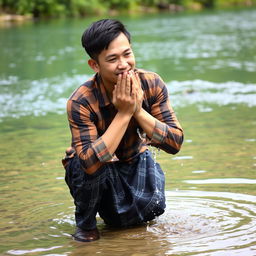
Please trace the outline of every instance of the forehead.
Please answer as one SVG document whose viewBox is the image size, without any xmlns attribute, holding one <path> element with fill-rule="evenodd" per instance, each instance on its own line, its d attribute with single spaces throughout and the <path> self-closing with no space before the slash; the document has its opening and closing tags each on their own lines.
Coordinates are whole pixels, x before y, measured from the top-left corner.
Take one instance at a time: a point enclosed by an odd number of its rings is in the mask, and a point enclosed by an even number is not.
<svg viewBox="0 0 256 256">
<path fill-rule="evenodd" d="M 100 53 L 99 57 L 103 57 L 114 54 L 118 55 L 123 53 L 123 51 L 124 51 L 131 48 L 130 44 L 127 37 L 123 33 L 119 33 L 121 34 L 113 40 L 109 45 L 107 49 L 105 49 Z"/>
</svg>

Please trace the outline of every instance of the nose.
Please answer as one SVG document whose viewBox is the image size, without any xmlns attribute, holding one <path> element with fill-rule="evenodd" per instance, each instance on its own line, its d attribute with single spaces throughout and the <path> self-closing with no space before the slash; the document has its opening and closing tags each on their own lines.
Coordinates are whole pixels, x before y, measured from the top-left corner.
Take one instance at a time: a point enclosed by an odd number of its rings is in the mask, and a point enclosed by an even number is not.
<svg viewBox="0 0 256 256">
<path fill-rule="evenodd" d="M 128 67 L 128 64 L 126 60 L 124 59 L 120 59 L 118 63 L 118 69 L 124 70 L 125 69 Z"/>
</svg>

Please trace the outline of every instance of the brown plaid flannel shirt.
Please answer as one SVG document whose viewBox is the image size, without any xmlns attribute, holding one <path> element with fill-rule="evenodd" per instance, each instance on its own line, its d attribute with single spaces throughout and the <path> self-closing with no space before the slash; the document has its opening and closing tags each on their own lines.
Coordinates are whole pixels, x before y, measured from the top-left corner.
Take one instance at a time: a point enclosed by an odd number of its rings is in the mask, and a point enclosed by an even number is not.
<svg viewBox="0 0 256 256">
<path fill-rule="evenodd" d="M 149 144 L 159 148 L 169 153 L 174 154 L 178 152 L 183 141 L 183 131 L 171 106 L 167 89 L 161 78 L 155 73 L 140 69 L 136 69 L 139 75 L 144 93 L 143 108 L 157 119 L 155 125 L 152 138 L 143 138 L 141 135 L 143 132 L 134 118 L 132 118 L 124 136 L 114 155 L 110 154 L 101 137 L 107 129 L 117 112 L 114 106 L 109 99 L 100 78 L 99 74 L 94 75 L 93 77 L 76 89 L 69 99 L 67 105 L 67 111 L 72 137 L 72 147 L 74 147 L 84 170 L 96 171 L 104 164 L 111 161 L 126 161 L 128 162 L 147 149 Z"/>
</svg>

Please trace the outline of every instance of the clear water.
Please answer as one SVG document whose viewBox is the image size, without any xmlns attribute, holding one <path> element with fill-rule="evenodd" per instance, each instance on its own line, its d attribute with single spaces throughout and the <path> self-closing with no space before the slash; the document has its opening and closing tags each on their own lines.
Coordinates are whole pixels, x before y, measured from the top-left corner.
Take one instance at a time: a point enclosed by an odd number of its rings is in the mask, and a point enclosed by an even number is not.
<svg viewBox="0 0 256 256">
<path fill-rule="evenodd" d="M 118 16 L 127 26 L 133 35 L 133 46 L 137 59 L 137 66 L 158 72 L 166 82 L 170 93 L 170 98 L 185 132 L 185 141 L 181 152 L 174 156 L 156 151 L 156 159 L 161 164 L 166 176 L 167 211 L 155 221 L 144 226 L 125 229 L 107 229 L 99 218 L 99 227 L 102 236 L 100 240 L 89 244 L 73 242 L 70 235 L 74 230 L 74 206 L 63 178 L 64 172 L 60 162 L 66 148 L 70 142 L 70 134 L 65 114 L 65 106 L 67 98 L 74 89 L 93 74 L 86 64 L 87 59 L 80 45 L 80 36 L 84 29 L 94 18 L 71 20 L 45 21 L 0 27 L 1 58 L 0 67 L 0 128 L 1 138 L 0 149 L 1 169 L 0 188 L 1 194 L 0 255 L 130 255 L 134 256 L 159 255 L 240 255 L 251 256 L 256 255 L 256 185 L 256 121 L 255 117 L 256 103 L 256 9 L 192 13 L 133 16 Z"/>
</svg>

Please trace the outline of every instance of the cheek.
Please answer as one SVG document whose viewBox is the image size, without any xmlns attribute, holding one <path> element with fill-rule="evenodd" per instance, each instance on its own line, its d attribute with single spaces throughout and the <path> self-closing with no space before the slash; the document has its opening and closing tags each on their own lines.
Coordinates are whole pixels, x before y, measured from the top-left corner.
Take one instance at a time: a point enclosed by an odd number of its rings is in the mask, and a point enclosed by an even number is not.
<svg viewBox="0 0 256 256">
<path fill-rule="evenodd" d="M 108 72 L 114 72 L 117 68 L 117 64 L 113 63 L 114 64 L 109 65 L 107 71 Z"/>
<path fill-rule="evenodd" d="M 135 66 L 135 58 L 133 57 L 131 57 L 128 62 L 130 65 Z"/>
</svg>

